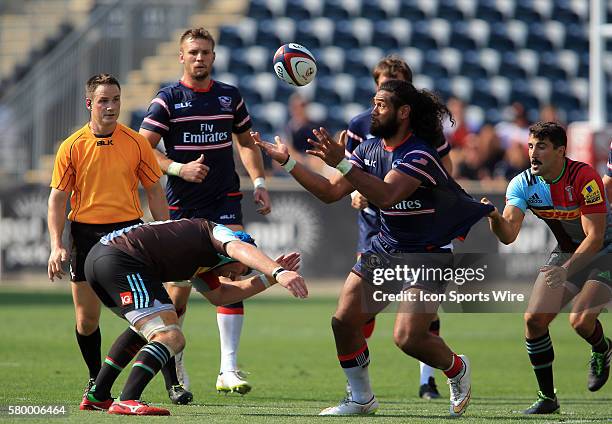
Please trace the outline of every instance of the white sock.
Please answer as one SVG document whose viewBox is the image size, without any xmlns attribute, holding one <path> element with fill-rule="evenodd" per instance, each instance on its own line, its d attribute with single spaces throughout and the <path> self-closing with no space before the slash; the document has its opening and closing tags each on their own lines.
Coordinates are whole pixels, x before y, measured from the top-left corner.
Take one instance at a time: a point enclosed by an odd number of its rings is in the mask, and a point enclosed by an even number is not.
<svg viewBox="0 0 612 424">
<path fill-rule="evenodd" d="M 217 321 L 219 330 L 220 338 L 221 359 L 220 364 L 220 372 L 231 371 L 238 370 L 237 359 L 237 354 L 239 345 L 242 326 L 243 325 L 244 315 L 240 314 L 227 314 L 217 313 Z"/>
<path fill-rule="evenodd" d="M 420 366 L 420 385 L 427 384 L 430 377 L 434 377 L 434 375 L 435 369 L 426 364 L 422 362 L 419 362 Z"/>
<path fill-rule="evenodd" d="M 364 404 L 371 400 L 373 396 L 369 376 L 368 367 L 356 366 L 358 367 L 344 368 L 343 369 L 351 387 L 351 396 L 353 401 Z"/>
</svg>

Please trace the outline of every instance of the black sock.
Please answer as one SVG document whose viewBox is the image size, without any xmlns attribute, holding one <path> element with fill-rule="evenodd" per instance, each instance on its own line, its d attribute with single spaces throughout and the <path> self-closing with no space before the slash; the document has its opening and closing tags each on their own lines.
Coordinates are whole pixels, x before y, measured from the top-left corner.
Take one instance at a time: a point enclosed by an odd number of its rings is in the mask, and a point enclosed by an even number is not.
<svg viewBox="0 0 612 424">
<path fill-rule="evenodd" d="M 115 381 L 121 372 L 146 343 L 146 340 L 142 338 L 139 334 L 130 328 L 127 328 L 116 340 L 112 346 L 96 379 L 95 385 L 90 392 L 96 400 L 101 401 L 111 398 L 111 389 Z"/>
<path fill-rule="evenodd" d="M 532 339 L 526 339 L 526 345 L 530 361 L 533 367 L 538 383 L 540 391 L 547 397 L 551 398 L 555 397 L 554 389 L 553 372 L 552 366 L 554 358 L 554 352 L 552 343 L 548 330 L 546 334 L 540 337 Z"/>
<path fill-rule="evenodd" d="M 601 353 L 605 353 L 608 349 L 608 343 L 605 337 L 602 326 L 599 320 L 596 320 L 595 329 L 591 336 L 585 339 L 592 347 L 593 352 Z"/>
<path fill-rule="evenodd" d="M 101 334 L 99 326 L 91 335 L 82 335 L 75 329 L 77 341 L 84 360 L 88 368 L 90 378 L 95 379 L 101 367 Z"/>
<path fill-rule="evenodd" d="M 177 376 L 176 369 L 175 357 L 171 357 L 161 370 L 161 372 L 164 378 L 166 390 L 168 390 L 173 386 L 180 384 Z"/>
<path fill-rule="evenodd" d="M 121 400 L 139 400 L 145 387 L 167 362 L 172 357 L 168 349 L 161 343 L 154 341 L 147 344 L 142 348 L 137 356 L 120 397 Z"/>
</svg>

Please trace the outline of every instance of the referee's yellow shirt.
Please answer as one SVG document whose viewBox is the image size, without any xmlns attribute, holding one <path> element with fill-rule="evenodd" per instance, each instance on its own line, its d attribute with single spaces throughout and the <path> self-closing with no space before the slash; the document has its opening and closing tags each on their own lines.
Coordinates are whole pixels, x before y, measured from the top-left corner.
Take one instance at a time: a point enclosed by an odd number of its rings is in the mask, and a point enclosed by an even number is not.
<svg viewBox="0 0 612 424">
<path fill-rule="evenodd" d="M 149 142 L 142 135 L 119 123 L 111 136 L 101 138 L 94 135 L 87 124 L 62 142 L 56 156 L 50 187 L 70 193 L 71 210 L 67 218 L 72 221 L 94 224 L 106 224 L 134 220 L 143 216 L 138 193 L 138 181 L 146 188 L 159 181 L 162 173 Z"/>
</svg>

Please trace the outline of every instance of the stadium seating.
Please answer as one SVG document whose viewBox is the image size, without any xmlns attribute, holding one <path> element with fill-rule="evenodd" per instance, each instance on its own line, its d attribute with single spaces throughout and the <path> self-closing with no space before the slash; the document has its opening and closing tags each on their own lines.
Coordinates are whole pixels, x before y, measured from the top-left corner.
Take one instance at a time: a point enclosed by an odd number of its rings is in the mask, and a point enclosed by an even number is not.
<svg viewBox="0 0 612 424">
<path fill-rule="evenodd" d="M 276 48 L 284 42 L 295 41 L 308 47 L 317 58 L 318 76 L 310 86 L 298 89 L 311 99 L 313 110 L 335 130 L 344 127 L 346 105 L 364 108 L 369 105 L 374 90 L 371 69 L 384 54 L 398 53 L 409 63 L 415 74 L 415 84 L 435 91 L 444 98 L 454 94 L 471 105 L 470 116 L 495 123 L 502 119 L 504 108 L 514 101 L 522 101 L 530 117 L 535 117 L 542 105 L 554 103 L 568 119 L 585 117 L 588 98 L 588 2 L 579 0 L 251 0 L 246 16 L 235 24 L 221 27 L 217 50 L 216 76 L 230 77 L 237 82 L 254 115 L 255 125 L 261 119 L 266 130 L 279 130 L 273 126 L 282 120 L 264 118 L 269 113 L 276 113 L 276 107 L 264 108 L 269 101 L 284 105 L 295 88 L 261 75 L 271 75 L 271 58 Z M 607 77 L 612 81 L 612 54 L 607 53 Z M 612 87 L 607 90 L 608 103 L 612 103 Z"/>
</svg>

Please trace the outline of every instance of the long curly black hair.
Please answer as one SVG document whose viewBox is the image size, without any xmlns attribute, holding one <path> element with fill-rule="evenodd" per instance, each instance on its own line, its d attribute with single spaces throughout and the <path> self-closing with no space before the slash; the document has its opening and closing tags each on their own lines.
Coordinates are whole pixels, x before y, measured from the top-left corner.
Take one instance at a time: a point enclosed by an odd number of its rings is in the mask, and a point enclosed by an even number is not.
<svg viewBox="0 0 612 424">
<path fill-rule="evenodd" d="M 409 82 L 401 80 L 389 80 L 380 85 L 379 90 L 387 91 L 392 93 L 391 102 L 396 109 L 404 105 L 409 105 L 411 109 L 409 116 L 410 126 L 415 135 L 429 143 L 433 147 L 438 147 L 444 144 L 445 140 L 443 129 L 443 121 L 447 115 L 450 119 L 453 126 L 455 123 L 451 113 L 443 102 L 433 93 L 423 89 L 418 90 Z"/>
</svg>

